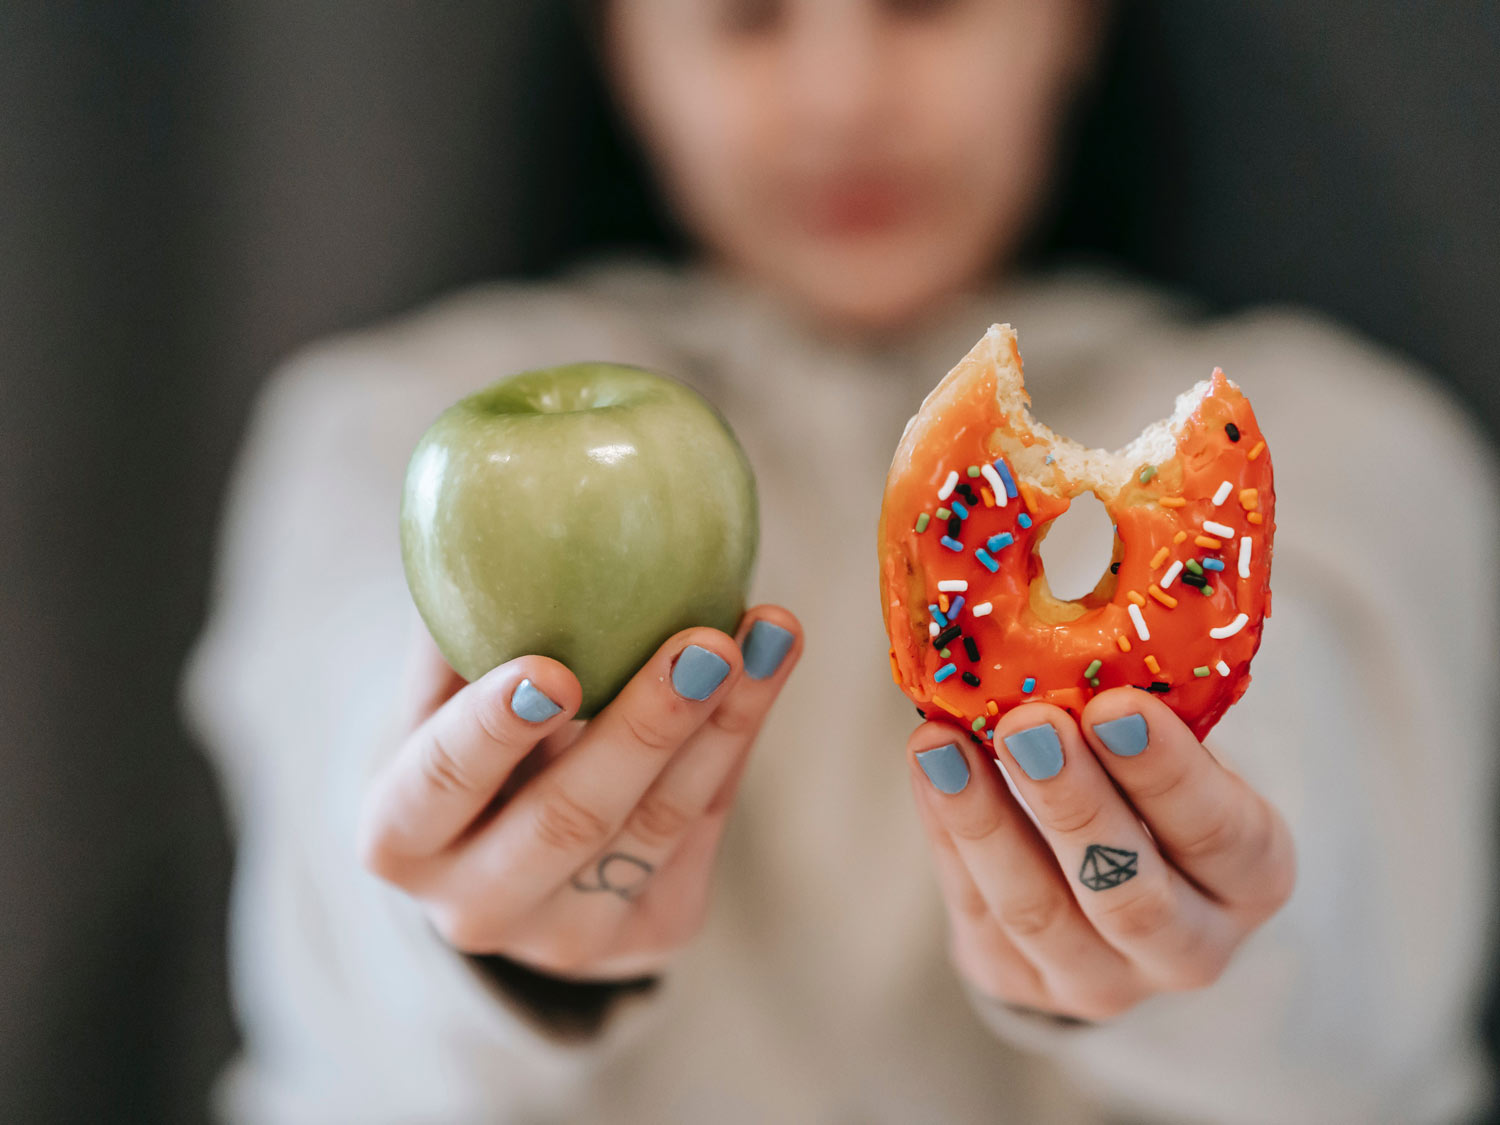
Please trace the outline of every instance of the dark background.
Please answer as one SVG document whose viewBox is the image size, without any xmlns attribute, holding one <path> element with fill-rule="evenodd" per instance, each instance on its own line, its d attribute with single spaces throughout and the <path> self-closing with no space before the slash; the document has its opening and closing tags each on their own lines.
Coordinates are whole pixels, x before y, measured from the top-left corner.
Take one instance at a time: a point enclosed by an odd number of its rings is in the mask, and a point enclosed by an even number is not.
<svg viewBox="0 0 1500 1125">
<path fill-rule="evenodd" d="M 221 944 L 230 853 L 212 779 L 174 714 L 178 666 L 203 616 L 218 502 L 253 392 L 272 364 L 306 339 L 383 316 L 457 284 L 499 274 L 540 274 L 591 245 L 633 237 L 669 246 L 603 116 L 584 47 L 557 1 L 244 0 L 221 4 L 0 3 L 0 783 L 0 1121 L 199 1120 L 209 1080 L 233 1045 Z M 1106 75 L 1041 248 L 1107 254 L 1226 306 L 1289 299 L 1322 308 L 1430 365 L 1493 434 L 1500 426 L 1491 342 L 1500 292 L 1500 6 L 1488 2 L 1143 0 L 1122 6 Z"/>
</svg>

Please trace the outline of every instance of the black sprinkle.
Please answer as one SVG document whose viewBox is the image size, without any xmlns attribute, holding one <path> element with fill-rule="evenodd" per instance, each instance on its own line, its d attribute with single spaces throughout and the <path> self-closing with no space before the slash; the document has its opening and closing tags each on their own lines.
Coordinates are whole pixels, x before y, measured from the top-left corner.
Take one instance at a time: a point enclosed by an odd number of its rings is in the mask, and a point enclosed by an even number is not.
<svg viewBox="0 0 1500 1125">
<path fill-rule="evenodd" d="M 1225 428 L 1227 435 L 1232 442 L 1238 442 L 1241 436 L 1238 428 L 1235 423 L 1231 422 L 1226 424 Z"/>
<path fill-rule="evenodd" d="M 1117 561 L 1111 564 L 1110 569 L 1112 574 L 1118 575 L 1121 563 Z"/>
<path fill-rule="evenodd" d="M 921 707 L 917 707 L 916 710 L 918 714 L 923 720 L 927 720 L 927 714 Z"/>
<path fill-rule="evenodd" d="M 1144 685 L 1133 684 L 1128 686 L 1130 686 L 1138 690 L 1149 692 L 1150 688 Z"/>
<path fill-rule="evenodd" d="M 1160 681 L 1153 681 L 1146 690 L 1155 693 L 1165 693 L 1169 691 L 1171 686 L 1169 683 Z"/>
<path fill-rule="evenodd" d="M 947 646 L 949 643 L 961 635 L 961 628 L 957 625 L 950 625 L 945 629 L 938 633 L 933 639 L 933 643 L 934 647 L 940 649 Z"/>
<path fill-rule="evenodd" d="M 966 654 L 971 661 L 976 662 L 980 659 L 976 641 L 971 637 L 965 636 L 963 642 Z"/>
<path fill-rule="evenodd" d="M 971 506 L 978 506 L 979 500 L 971 485 L 967 483 L 961 483 L 956 490 L 962 495 Z"/>
<path fill-rule="evenodd" d="M 1208 583 L 1206 577 L 1193 574 L 1189 572 L 1181 574 L 1181 580 L 1186 585 L 1197 587 L 1205 587 Z"/>
<path fill-rule="evenodd" d="M 971 740 L 977 745 L 982 747 L 984 743 L 981 735 L 977 732 L 971 730 L 967 732 Z"/>
<path fill-rule="evenodd" d="M 947 531 L 949 536 L 956 540 L 960 538 L 962 531 L 962 519 L 956 515 L 950 517 L 947 526 Z"/>
<path fill-rule="evenodd" d="M 972 687 L 979 687 L 981 683 L 980 677 L 969 671 L 965 671 L 961 677 L 965 683 Z"/>
</svg>

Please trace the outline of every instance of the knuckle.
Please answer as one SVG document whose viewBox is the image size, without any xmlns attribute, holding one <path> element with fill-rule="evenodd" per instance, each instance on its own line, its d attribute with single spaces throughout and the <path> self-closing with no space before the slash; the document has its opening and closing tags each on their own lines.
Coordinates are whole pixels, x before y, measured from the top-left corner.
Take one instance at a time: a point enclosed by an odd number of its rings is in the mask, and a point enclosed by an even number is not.
<svg viewBox="0 0 1500 1125">
<path fill-rule="evenodd" d="M 629 821 L 627 832 L 638 839 L 650 849 L 662 849 L 673 843 L 684 833 L 695 818 L 693 813 L 661 794 L 648 791 L 641 799 Z"/>
<path fill-rule="evenodd" d="M 1177 909 L 1175 900 L 1165 885 L 1155 884 L 1141 889 L 1129 897 L 1104 907 L 1101 913 L 1101 921 L 1112 932 L 1123 939 L 1148 940 L 1161 934 L 1177 920 Z"/>
<path fill-rule="evenodd" d="M 512 737 L 509 728 L 509 717 L 503 705 L 496 698 L 480 698 L 473 704 L 471 715 L 475 725 L 486 739 L 494 743 L 503 744 L 508 743 Z"/>
<path fill-rule="evenodd" d="M 728 702 L 715 709 L 708 721 L 710 726 L 734 738 L 740 738 L 754 734 L 760 725 L 761 715 L 757 709 Z"/>
<path fill-rule="evenodd" d="M 493 952 L 495 947 L 495 937 L 487 920 L 473 910 L 455 906 L 446 906 L 429 909 L 429 920 L 446 943 L 460 952 L 468 954 L 480 954 Z"/>
<path fill-rule="evenodd" d="M 1021 937 L 1036 937 L 1046 932 L 1059 922 L 1063 916 L 1067 905 L 1061 894 L 1041 894 L 1005 902 L 1000 909 L 1000 921 L 1007 930 Z"/>
<path fill-rule="evenodd" d="M 1174 850 L 1183 861 L 1199 862 L 1233 852 L 1244 845 L 1245 833 L 1242 819 L 1221 811 L 1212 817 L 1198 830 L 1175 844 Z"/>
<path fill-rule="evenodd" d="M 1193 772 L 1194 767 L 1193 763 L 1178 761 L 1170 768 L 1151 780 L 1131 785 L 1130 792 L 1134 798 L 1146 802 L 1155 801 L 1170 797 L 1187 783 Z"/>
<path fill-rule="evenodd" d="M 355 843 L 357 861 L 362 869 L 387 882 L 397 882 L 400 867 L 397 854 L 390 844 L 385 827 L 366 816 L 360 823 Z"/>
<path fill-rule="evenodd" d="M 591 849 L 602 843 L 608 835 L 611 827 L 606 818 L 586 807 L 561 789 L 555 787 L 543 795 L 536 808 L 533 828 L 537 837 L 547 847 L 566 852 Z"/>
<path fill-rule="evenodd" d="M 675 750 L 680 740 L 662 726 L 658 719 L 635 714 L 627 710 L 621 713 L 621 721 L 630 740 L 639 747 L 655 754 L 665 754 Z"/>
<path fill-rule="evenodd" d="M 1090 1022 L 1101 1023 L 1113 1020 L 1123 1015 L 1140 1002 L 1142 995 L 1139 990 L 1129 986 L 1123 985 L 1116 987 L 1100 987 L 1068 1008 L 1067 1014 Z"/>
<path fill-rule="evenodd" d="M 457 794 L 473 792 L 475 786 L 458 759 L 445 743 L 440 733 L 434 730 L 421 744 L 419 756 L 419 766 L 422 776 L 433 789 L 442 794 Z"/>
<path fill-rule="evenodd" d="M 1047 807 L 1044 818 L 1052 829 L 1064 835 L 1071 835 L 1087 832 L 1096 826 L 1104 811 L 1104 802 L 1081 795 L 1076 799 Z"/>
</svg>

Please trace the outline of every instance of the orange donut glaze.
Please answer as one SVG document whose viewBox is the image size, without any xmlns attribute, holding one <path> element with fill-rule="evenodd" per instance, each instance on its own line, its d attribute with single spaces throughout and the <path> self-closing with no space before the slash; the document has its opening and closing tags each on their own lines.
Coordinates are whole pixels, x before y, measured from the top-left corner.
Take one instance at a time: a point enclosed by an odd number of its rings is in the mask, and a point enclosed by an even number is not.
<svg viewBox="0 0 1500 1125">
<path fill-rule="evenodd" d="M 1003 351 L 986 355 L 982 344 L 944 380 L 909 426 L 887 481 L 880 523 L 880 574 L 893 677 L 927 717 L 960 720 L 976 740 L 993 747 L 993 718 L 1022 702 L 1042 699 L 1078 715 L 1093 693 L 1127 684 L 1159 693 L 1201 740 L 1245 690 L 1270 604 L 1269 584 L 1275 505 L 1271 460 L 1249 402 L 1219 369 L 1214 371 L 1209 390 L 1176 434 L 1176 450 L 1168 460 L 1136 467 L 1124 485 L 1109 495 L 1029 456 L 1028 480 L 1011 471 L 1018 495 L 1002 507 L 980 492 L 987 478 L 969 476 L 969 468 L 1009 463 L 1022 450 L 1042 452 L 1048 439 L 997 406 L 995 354 L 1021 363 L 1009 328 L 985 338 Z M 1071 497 L 1094 490 L 1116 524 L 1115 573 L 1106 570 L 1095 590 L 1072 602 L 1059 602 L 1049 594 L 1036 548 L 1048 525 L 1069 508 Z M 943 545 L 947 523 L 937 513 L 956 499 L 969 510 L 960 525 L 960 552 Z M 964 598 L 958 614 L 935 639 L 931 609 Z M 970 505 L 957 490 L 945 502 L 938 493 L 954 470 L 980 502 Z M 1014 541 L 991 552 L 992 574 L 976 551 L 1007 532 Z M 1189 559 L 1201 566 L 1206 592 L 1183 579 Z M 939 581 L 967 581 L 964 591 L 940 592 Z M 1233 627 L 1241 614 L 1246 618 L 1231 635 L 1215 639 L 1209 630 Z M 1241 554 L 1249 544 L 1248 575 L 1241 575 Z M 1129 612 L 1133 604 L 1148 635 L 1144 636 Z M 987 602 L 991 612 L 977 618 L 971 611 Z"/>
</svg>

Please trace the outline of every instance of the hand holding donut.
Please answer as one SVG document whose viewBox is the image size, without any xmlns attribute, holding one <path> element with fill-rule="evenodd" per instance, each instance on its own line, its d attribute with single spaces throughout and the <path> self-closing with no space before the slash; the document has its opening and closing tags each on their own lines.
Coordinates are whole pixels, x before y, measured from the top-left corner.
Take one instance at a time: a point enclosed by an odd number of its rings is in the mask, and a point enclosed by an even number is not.
<svg viewBox="0 0 1500 1125">
<path fill-rule="evenodd" d="M 463 953 L 500 953 L 535 970 L 575 979 L 612 980 L 655 973 L 696 934 L 704 915 L 713 860 L 750 746 L 800 653 L 800 627 L 790 612 L 761 605 L 746 612 L 735 639 L 710 628 L 691 628 L 669 639 L 611 702 L 587 724 L 571 721 L 582 695 L 578 681 L 564 665 L 541 656 L 518 657 L 468 684 L 449 667 L 423 629 L 412 664 L 413 730 L 366 796 L 359 851 L 366 868 L 419 899 L 438 933 Z"/>
<path fill-rule="evenodd" d="M 1165 702 L 1127 686 L 1098 693 L 1084 708 L 1078 723 L 1062 708 L 1043 703 L 1021 704 L 996 721 L 994 748 L 1040 826 L 1034 824 L 1008 788 L 990 753 L 952 726 L 930 721 L 917 729 L 907 744 L 911 779 L 950 917 L 952 955 L 959 971 L 980 993 L 1008 1003 L 1095 1022 L 1118 1015 L 1154 993 L 1200 988 L 1215 981 L 1241 942 L 1287 900 L 1295 878 L 1294 846 L 1284 820 L 1266 800 L 1210 754 Z"/>
</svg>

